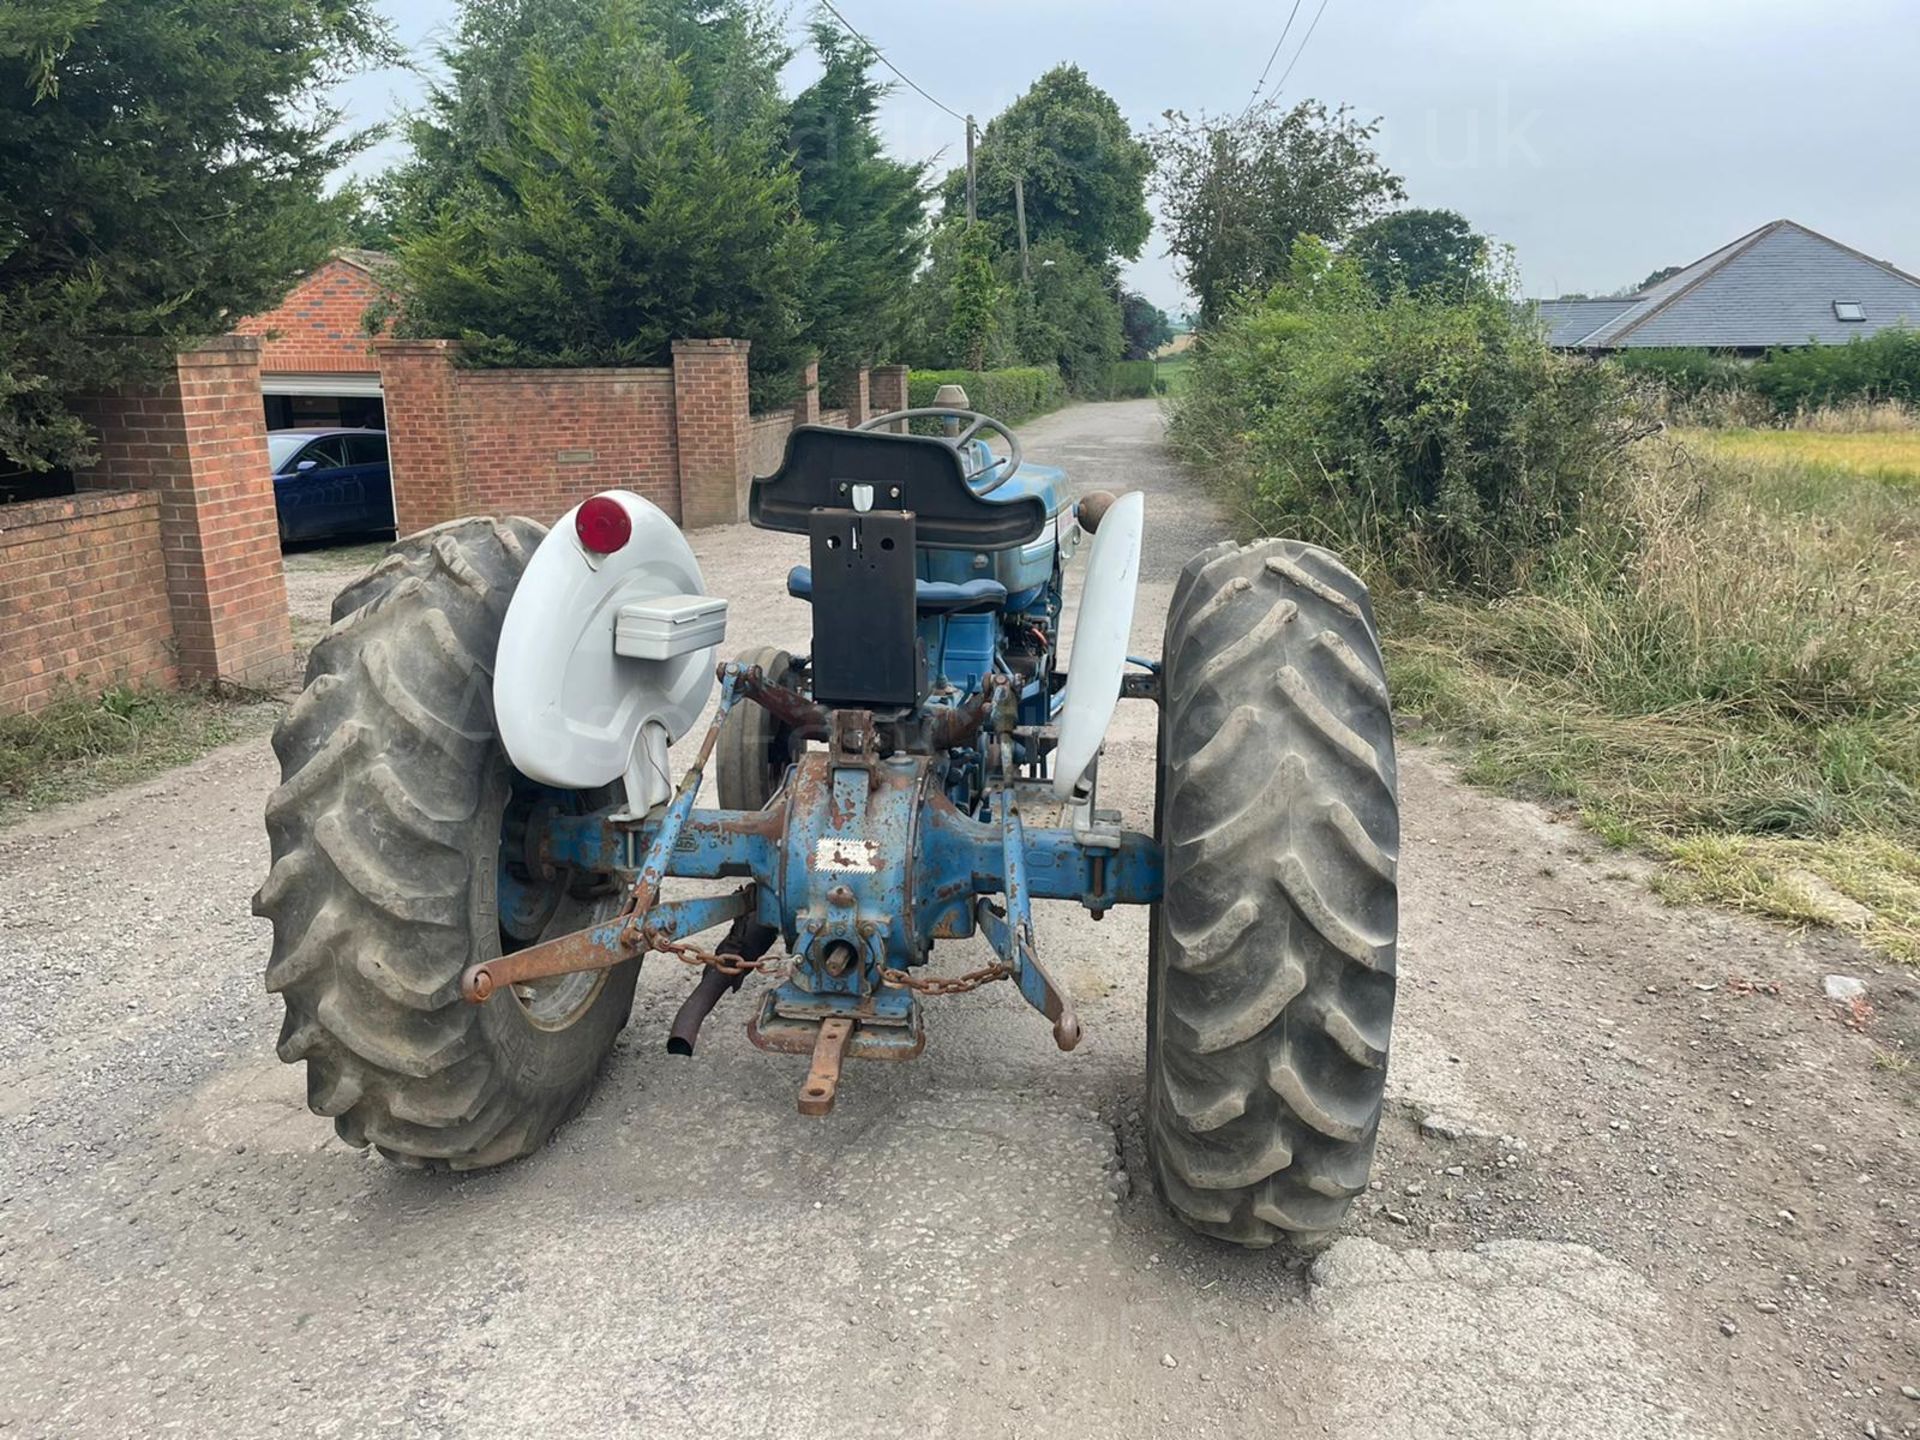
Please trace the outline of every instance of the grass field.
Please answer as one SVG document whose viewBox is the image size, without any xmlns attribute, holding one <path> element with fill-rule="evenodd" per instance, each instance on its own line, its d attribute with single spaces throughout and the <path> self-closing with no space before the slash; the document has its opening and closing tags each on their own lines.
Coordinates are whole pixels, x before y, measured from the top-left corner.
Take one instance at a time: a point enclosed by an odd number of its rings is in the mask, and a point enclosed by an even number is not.
<svg viewBox="0 0 1920 1440">
<path fill-rule="evenodd" d="M 1802 429 L 1768 430 L 1684 431 L 1687 441 L 1721 455 L 1766 466 L 1799 465 L 1829 468 L 1855 475 L 1920 487 L 1920 429 L 1892 430 L 1869 433 L 1836 433 Z"/>
<path fill-rule="evenodd" d="M 1184 394 L 1190 382 L 1192 363 L 1191 352 L 1183 352 L 1156 360 L 1156 380 L 1166 385 L 1168 394 L 1174 396 Z"/>
<path fill-rule="evenodd" d="M 1626 503 L 1638 540 L 1625 564 L 1571 565 L 1497 602 L 1390 593 L 1381 602 L 1399 705 L 1432 735 L 1462 745 L 1469 780 L 1575 808 L 1604 836 L 1666 858 L 1661 888 L 1672 896 L 1712 899 L 1793 921 L 1828 923 L 1854 932 L 1884 954 L 1920 963 L 1920 587 L 1920 505 L 1905 481 L 1889 482 L 1880 463 L 1849 469 L 1835 455 L 1885 456 L 1873 445 L 1829 444 L 1813 455 L 1719 434 L 1651 445 L 1644 476 Z M 1903 437 L 1781 434 L 1781 440 L 1878 441 Z"/>
</svg>

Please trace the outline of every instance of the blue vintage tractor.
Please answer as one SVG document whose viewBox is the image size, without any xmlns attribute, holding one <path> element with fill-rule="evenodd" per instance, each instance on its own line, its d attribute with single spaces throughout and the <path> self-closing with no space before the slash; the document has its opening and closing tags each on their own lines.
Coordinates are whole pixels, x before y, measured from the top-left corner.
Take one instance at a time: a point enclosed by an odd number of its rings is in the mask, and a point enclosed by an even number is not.
<svg viewBox="0 0 1920 1440">
<path fill-rule="evenodd" d="M 591 496 L 548 532 L 524 519 L 458 521 L 407 538 L 339 598 L 301 694 L 274 736 L 284 775 L 266 810 L 274 863 L 255 906 L 275 927 L 267 981 L 287 1006 L 280 1056 L 308 1064 L 309 1103 L 348 1139 L 408 1165 L 469 1170 L 527 1155 L 580 1107 L 629 1012 L 642 956 L 669 954 L 700 972 L 668 1035 L 668 1051 L 691 1056 L 702 1021 L 751 972 L 768 976 L 747 1025 L 755 1045 L 811 1057 L 798 1107 L 816 1116 L 832 1109 L 845 1058 L 908 1060 L 927 1042 L 923 1001 L 1004 978 L 1046 1019 L 1063 1051 L 1081 1038 L 1074 1006 L 1044 968 L 1031 918 L 1034 901 L 1152 906 L 1145 1139 L 1165 1202 L 1195 1229 L 1250 1246 L 1331 1231 L 1366 1183 L 1381 1110 L 1395 982 L 1397 808 L 1390 711 L 1371 608 L 1361 583 L 1324 550 L 1280 540 L 1205 550 L 1179 576 L 1159 663 L 1127 658 L 1145 506 L 1141 494 L 1068 496 L 1064 474 L 1025 462 L 1012 433 L 955 404 L 877 417 L 861 431 L 798 427 L 778 473 L 752 484 L 752 523 L 808 538 L 810 561 L 787 578 L 814 613 L 811 646 L 719 660 L 726 602 L 705 594 L 690 546 L 662 512 L 627 491 Z M 1160 707 L 1155 834 L 1129 831 L 1098 797 L 1101 740 L 1122 698 Z M 1083 539 L 1091 542 L 1069 665 L 1062 665 L 1063 578 Z M 980 935 L 995 958 L 963 975 L 935 972 L 936 942 Z M 667 746 L 697 725 L 717 685 L 718 701 L 691 766 L 675 781 Z M 720 806 L 695 808 L 710 766 Z"/>
</svg>

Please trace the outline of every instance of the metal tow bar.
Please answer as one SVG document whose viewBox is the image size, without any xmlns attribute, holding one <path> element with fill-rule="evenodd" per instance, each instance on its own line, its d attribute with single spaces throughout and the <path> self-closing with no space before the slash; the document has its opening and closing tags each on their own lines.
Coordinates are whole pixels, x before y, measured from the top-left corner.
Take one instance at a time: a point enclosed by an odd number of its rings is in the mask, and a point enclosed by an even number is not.
<svg viewBox="0 0 1920 1440">
<path fill-rule="evenodd" d="M 678 788 L 647 851 L 634 887 L 620 914 L 610 921 L 471 966 L 462 974 L 461 993 L 470 1003 L 486 1003 L 500 988 L 571 973 L 612 968 L 652 949 L 663 948 L 682 938 L 754 912 L 757 888 L 750 883 L 728 895 L 696 898 L 659 905 L 654 904 L 680 836 L 694 807 L 704 772 L 714 750 L 722 726 L 739 695 L 745 674 L 736 662 L 726 662 L 719 669 L 721 688 L 717 710 L 695 759 Z"/>
<path fill-rule="evenodd" d="M 808 1074 L 800 1093 L 797 1110 L 804 1116 L 826 1116 L 834 1107 L 846 1044 L 854 1028 L 853 1021 L 848 1017 L 832 1016 L 821 1021 Z"/>
</svg>

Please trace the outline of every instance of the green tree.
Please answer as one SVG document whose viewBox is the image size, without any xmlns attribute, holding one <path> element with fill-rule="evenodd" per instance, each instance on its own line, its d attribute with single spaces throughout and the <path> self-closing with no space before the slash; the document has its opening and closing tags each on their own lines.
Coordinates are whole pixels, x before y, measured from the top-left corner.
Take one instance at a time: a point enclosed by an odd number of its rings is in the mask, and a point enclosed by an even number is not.
<svg viewBox="0 0 1920 1440">
<path fill-rule="evenodd" d="M 405 123 L 412 156 L 381 181 L 377 206 L 400 231 L 431 223 L 437 211 L 481 169 L 483 153 L 512 142 L 511 126 L 527 104 L 531 58 L 541 56 L 563 68 L 603 68 L 605 37 L 616 32 L 647 43 L 655 53 L 674 59 L 686 83 L 690 107 L 728 143 L 747 137 L 773 155 L 782 143 L 779 73 L 791 57 L 779 20 L 765 0 L 463 0 L 456 38 L 438 54 L 449 79 L 431 90 L 425 107 Z"/>
<path fill-rule="evenodd" d="M 1409 209 L 1382 216 L 1357 229 L 1342 250 L 1360 265 L 1378 295 L 1385 300 L 1399 290 L 1414 295 L 1464 296 L 1477 279 L 1488 255 L 1486 239 L 1473 231 L 1464 217 L 1450 210 Z"/>
<path fill-rule="evenodd" d="M 534 49 L 525 56 L 525 88 L 498 144 L 487 148 L 428 223 L 404 234 L 399 248 L 402 320 L 408 334 L 461 337 L 474 363 L 549 366 L 659 363 L 677 337 L 731 335 L 750 338 L 759 399 L 779 398 L 805 352 L 805 291 L 816 261 L 813 234 L 799 212 L 798 178 L 783 164 L 770 163 L 756 135 L 712 126 L 697 112 L 687 74 L 652 39 L 611 11 L 615 18 L 596 46 L 557 55 Z"/>
<path fill-rule="evenodd" d="M 925 166 L 891 160 L 884 154 L 875 126 L 876 107 L 886 91 L 871 78 L 872 52 L 834 23 L 819 20 L 811 28 L 812 42 L 824 68 L 818 81 L 795 98 L 787 119 L 788 144 L 800 182 L 800 206 L 823 243 L 809 292 L 813 317 L 810 334 L 820 351 L 823 373 L 837 379 L 865 364 L 890 359 L 899 351 L 912 282 L 926 255 Z"/>
<path fill-rule="evenodd" d="M 1060 239 L 1097 266 L 1138 257 L 1151 230 L 1145 196 L 1153 159 L 1147 145 L 1135 136 L 1116 103 L 1077 66 L 1061 65 L 1041 76 L 1028 91 L 986 126 L 976 145 L 976 212 L 994 226 L 1003 248 L 1017 246 L 1015 177 L 1023 177 L 1029 241 Z M 965 215 L 965 167 L 950 173 L 942 189 L 947 216 Z"/>
<path fill-rule="evenodd" d="M 1121 295 L 1121 317 L 1124 340 L 1123 358 L 1133 360 L 1150 358 L 1173 339 L 1173 331 L 1167 315 L 1143 296 L 1128 290 Z"/>
<path fill-rule="evenodd" d="M 1019 290 L 1016 330 L 1018 350 L 1027 364 L 1055 364 L 1071 392 L 1093 396 L 1103 393 L 1111 364 L 1122 356 L 1121 307 L 1103 268 L 1090 261 L 1064 239 L 1055 237 L 1034 245 L 1031 255 L 1031 283 Z M 1017 270 L 1017 258 L 1009 261 Z"/>
<path fill-rule="evenodd" d="M 1680 273 L 1683 267 L 1670 265 L 1659 268 L 1652 272 L 1628 294 L 1637 294 L 1648 290 Z"/>
<path fill-rule="evenodd" d="M 15 0 L 0 11 L 0 454 L 32 471 L 89 463 L 92 438 L 70 403 L 85 392 L 140 379 L 186 345 L 224 332 L 241 316 L 270 308 L 336 244 L 353 201 L 324 195 L 325 178 L 366 144 L 367 134 L 339 134 L 340 114 L 324 103 L 325 86 L 364 64 L 390 55 L 390 44 L 369 0 L 170 0 Z"/>
<path fill-rule="evenodd" d="M 1401 179 L 1385 166 L 1374 148 L 1379 123 L 1359 121 L 1347 107 L 1331 111 L 1318 101 L 1306 101 L 1283 113 L 1261 106 L 1234 120 L 1195 118 L 1171 111 L 1154 139 L 1163 222 L 1183 279 L 1200 300 L 1203 322 L 1213 324 L 1242 297 L 1258 297 L 1287 275 L 1295 240 L 1303 235 L 1338 244 L 1405 194 Z"/>
<path fill-rule="evenodd" d="M 988 347 L 998 325 L 998 313 L 1004 292 L 995 270 L 996 247 L 987 228 L 961 224 L 952 279 L 947 292 L 948 314 L 944 340 L 949 356 L 962 367 L 977 370 L 987 367 Z"/>
</svg>

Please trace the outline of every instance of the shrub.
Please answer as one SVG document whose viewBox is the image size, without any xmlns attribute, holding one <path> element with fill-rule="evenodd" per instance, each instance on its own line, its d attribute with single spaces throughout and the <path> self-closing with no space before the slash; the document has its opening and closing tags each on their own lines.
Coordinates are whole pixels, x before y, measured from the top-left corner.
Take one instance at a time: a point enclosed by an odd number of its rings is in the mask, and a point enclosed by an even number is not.
<svg viewBox="0 0 1920 1440">
<path fill-rule="evenodd" d="M 1113 400 L 1148 397 L 1156 393 L 1156 367 L 1152 360 L 1117 361 L 1108 371 L 1105 397 Z"/>
<path fill-rule="evenodd" d="M 984 371 L 966 370 L 913 370 L 909 377 L 909 405 L 914 409 L 934 405 L 934 397 L 941 385 L 958 384 L 965 388 L 971 408 L 1012 425 L 1060 407 L 1068 396 L 1058 371 L 1050 367 L 1031 366 Z"/>
<path fill-rule="evenodd" d="M 1746 367 L 1733 358 L 1702 348 L 1665 350 L 1646 349 L 1621 351 L 1613 361 L 1627 375 L 1657 383 L 1673 398 L 1690 400 L 1705 394 L 1740 389 L 1744 384 Z"/>
<path fill-rule="evenodd" d="M 1892 329 L 1840 346 L 1813 346 L 1773 351 L 1750 368 L 1746 383 L 1770 402 L 1776 412 L 1787 416 L 1804 409 L 1853 400 L 1894 400 L 1909 403 L 1920 401 L 1920 333 L 1902 329 Z"/>
<path fill-rule="evenodd" d="M 1552 353 L 1521 309 L 1495 287 L 1454 301 L 1397 295 L 1380 302 L 1352 262 L 1336 260 L 1322 243 L 1306 239 L 1296 246 L 1293 274 L 1262 303 L 1239 312 L 1209 332 L 1197 353 L 1188 393 L 1177 402 L 1169 437 L 1183 457 L 1213 472 L 1254 532 L 1291 534 L 1358 554 L 1363 565 L 1414 585 L 1455 585 L 1493 594 L 1511 590 L 1561 540 L 1589 518 L 1597 525 L 1605 497 L 1627 473 L 1629 443 L 1649 427 L 1618 369 Z"/>
</svg>

